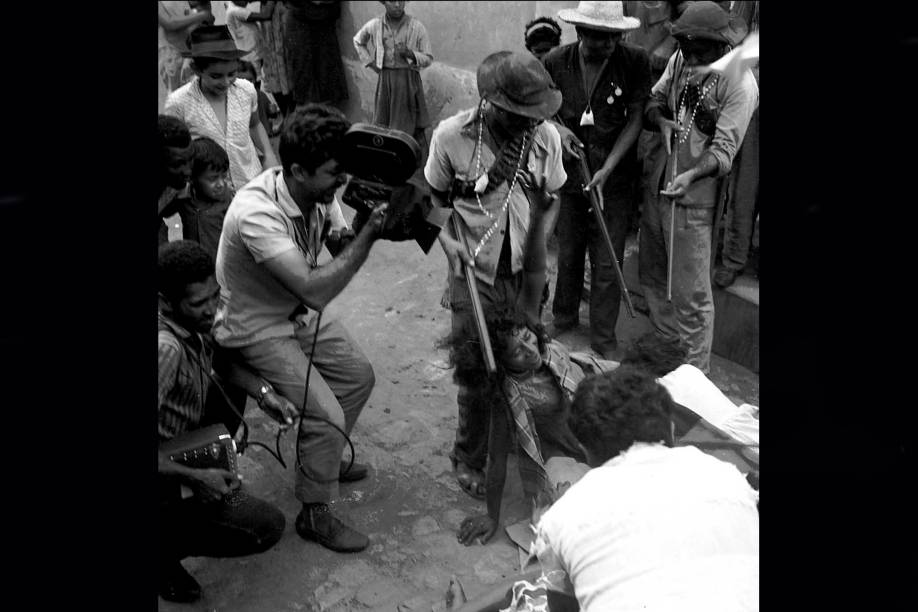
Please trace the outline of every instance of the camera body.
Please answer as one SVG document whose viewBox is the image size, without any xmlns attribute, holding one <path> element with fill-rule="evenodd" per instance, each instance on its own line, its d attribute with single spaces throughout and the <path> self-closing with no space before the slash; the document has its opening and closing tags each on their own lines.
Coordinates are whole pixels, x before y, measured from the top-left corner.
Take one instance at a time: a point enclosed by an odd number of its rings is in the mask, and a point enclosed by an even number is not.
<svg viewBox="0 0 918 612">
<path fill-rule="evenodd" d="M 354 123 L 345 135 L 340 156 L 346 171 L 352 176 L 341 200 L 357 212 L 353 221 L 354 231 L 358 232 L 375 207 L 388 203 L 386 218 L 380 238 L 393 241 L 415 240 L 424 252 L 428 252 L 443 227 L 448 222 L 451 210 L 432 205 L 426 181 L 416 174 L 421 154 L 420 148 L 415 140 L 404 132 L 363 123 Z"/>
</svg>

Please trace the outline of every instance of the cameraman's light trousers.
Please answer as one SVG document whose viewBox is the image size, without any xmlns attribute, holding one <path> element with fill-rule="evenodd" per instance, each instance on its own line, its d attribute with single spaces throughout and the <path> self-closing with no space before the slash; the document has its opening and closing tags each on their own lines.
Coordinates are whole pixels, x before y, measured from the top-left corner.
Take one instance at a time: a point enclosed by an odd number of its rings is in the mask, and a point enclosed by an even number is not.
<svg viewBox="0 0 918 612">
<path fill-rule="evenodd" d="M 375 376 L 368 359 L 340 322 L 323 315 L 313 354 L 312 349 L 317 320 L 316 313 L 312 312 L 303 321 L 299 321 L 292 337 L 268 339 L 240 349 L 243 358 L 284 397 L 291 401 L 300 410 L 303 405 L 307 371 L 310 358 L 313 362 L 309 377 L 308 400 L 297 447 L 302 469 L 296 468 L 295 495 L 303 503 L 328 503 L 338 496 L 338 474 L 346 442 L 342 434 L 329 424 L 311 417 L 320 417 L 330 421 L 349 434 L 375 386 Z"/>
</svg>

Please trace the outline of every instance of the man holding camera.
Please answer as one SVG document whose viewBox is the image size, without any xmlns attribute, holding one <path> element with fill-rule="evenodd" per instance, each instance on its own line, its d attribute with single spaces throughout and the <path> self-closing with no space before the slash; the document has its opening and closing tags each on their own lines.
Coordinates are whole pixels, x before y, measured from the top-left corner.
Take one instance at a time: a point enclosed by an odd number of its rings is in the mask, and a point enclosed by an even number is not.
<svg viewBox="0 0 918 612">
<path fill-rule="evenodd" d="M 443 230 L 438 237 L 450 263 L 449 297 L 453 332 L 459 334 L 472 314 L 471 298 L 460 261 L 472 265 L 481 303 L 486 309 L 497 304 L 515 304 L 523 284 L 523 248 L 529 228 L 529 201 L 523 189 L 538 185 L 551 194 L 559 189 L 567 179 L 561 160 L 561 139 L 556 129 L 544 121 L 561 106 L 561 96 L 541 62 L 531 54 L 502 51 L 487 56 L 477 70 L 477 84 L 482 100 L 478 107 L 461 112 L 441 122 L 434 132 L 424 175 L 430 185 L 434 204 L 441 206 L 453 205 L 462 237 Z M 487 455 L 489 417 L 494 399 L 483 394 L 481 390 L 460 384 L 458 394 L 459 422 L 452 458 L 460 486 L 472 496 L 483 500 L 485 492 L 483 471 Z M 551 227 L 558 208 L 556 203 L 548 214 L 547 227 Z"/>
<path fill-rule="evenodd" d="M 331 514 L 328 504 L 338 495 L 338 483 L 359 480 L 367 475 L 367 467 L 354 463 L 348 471 L 341 460 L 345 442 L 376 382 L 369 361 L 341 323 L 321 313 L 327 304 L 345 288 L 365 260 L 384 223 L 386 205 L 375 208 L 357 236 L 348 229 L 334 194 L 348 179 L 338 158 L 342 140 L 350 124 L 338 110 L 323 105 L 309 104 L 290 114 L 278 146 L 282 167 L 268 169 L 237 192 L 226 214 L 217 257 L 217 279 L 222 287 L 214 334 L 220 345 L 237 350 L 246 363 L 266 379 L 304 415 L 298 430 L 295 493 L 303 505 L 295 524 L 298 535 L 338 552 L 357 552 L 367 547 L 369 539 Z M 320 266 L 317 262 L 322 247 L 326 245 L 335 258 Z"/>
</svg>

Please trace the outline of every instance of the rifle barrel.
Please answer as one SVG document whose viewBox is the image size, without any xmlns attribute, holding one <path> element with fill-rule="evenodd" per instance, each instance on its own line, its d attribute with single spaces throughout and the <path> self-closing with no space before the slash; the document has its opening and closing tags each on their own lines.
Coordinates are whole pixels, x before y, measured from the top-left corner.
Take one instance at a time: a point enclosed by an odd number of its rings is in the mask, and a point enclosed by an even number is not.
<svg viewBox="0 0 918 612">
<path fill-rule="evenodd" d="M 497 369 L 482 307 L 473 268 L 463 262 L 463 269 L 469 291 L 476 327 L 479 335 L 483 358 L 488 373 L 493 374 Z M 454 209 L 451 217 L 454 231 L 464 250 L 471 254 L 465 235 L 460 230 L 459 222 L 456 217 L 458 213 Z"/>
</svg>

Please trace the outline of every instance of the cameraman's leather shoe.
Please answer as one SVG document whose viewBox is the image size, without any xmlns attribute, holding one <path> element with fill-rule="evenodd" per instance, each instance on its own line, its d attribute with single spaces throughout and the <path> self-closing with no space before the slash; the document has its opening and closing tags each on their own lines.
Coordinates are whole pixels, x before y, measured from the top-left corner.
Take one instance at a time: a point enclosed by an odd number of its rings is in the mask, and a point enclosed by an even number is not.
<svg viewBox="0 0 918 612">
<path fill-rule="evenodd" d="M 368 537 L 356 531 L 331 514 L 328 504 L 305 504 L 296 519 L 295 528 L 298 534 L 304 539 L 314 541 L 331 550 L 338 552 L 358 552 L 365 549 L 369 543 Z"/>
<path fill-rule="evenodd" d="M 159 595 L 166 601 L 181 603 L 191 603 L 197 601 L 201 596 L 201 588 L 197 581 L 184 569 L 180 562 L 176 562 L 160 569 L 159 586 Z"/>
<path fill-rule="evenodd" d="M 342 460 L 339 471 L 339 482 L 347 483 L 359 481 L 367 477 L 368 473 L 368 467 L 366 464 L 354 463 L 351 465 L 350 470 L 347 470 L 348 466 L 348 462 Z"/>
</svg>

